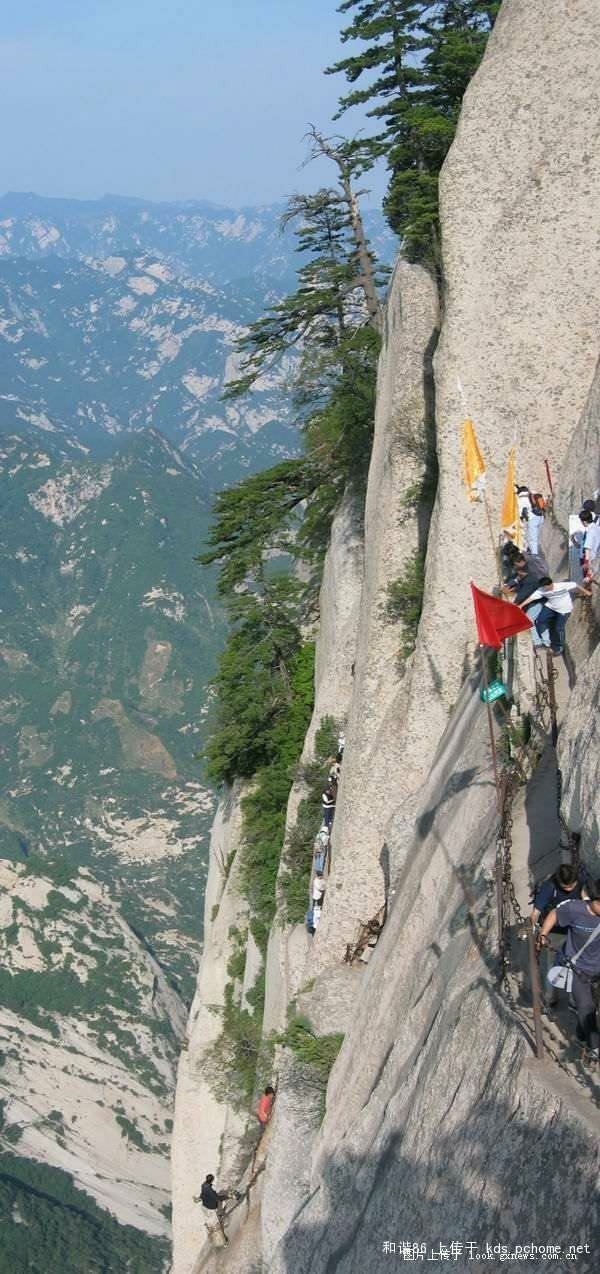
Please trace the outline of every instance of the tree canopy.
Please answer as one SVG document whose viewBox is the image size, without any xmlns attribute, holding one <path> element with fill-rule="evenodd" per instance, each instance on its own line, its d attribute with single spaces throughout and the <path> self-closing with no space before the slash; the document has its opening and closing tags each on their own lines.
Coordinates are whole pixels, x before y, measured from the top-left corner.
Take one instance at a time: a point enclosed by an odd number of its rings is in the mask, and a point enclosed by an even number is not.
<svg viewBox="0 0 600 1274">
<path fill-rule="evenodd" d="M 367 115 L 377 122 L 377 131 L 354 144 L 365 170 L 384 156 L 391 176 L 383 208 L 393 229 L 400 235 L 404 254 L 411 260 L 421 260 L 439 270 L 438 175 L 455 133 L 464 92 L 482 57 L 500 5 L 499 0 L 368 0 L 344 0 L 338 12 L 351 15 L 351 23 L 342 30 L 342 42 L 353 40 L 363 44 L 363 49 L 327 68 L 327 73 L 342 73 L 354 88 L 340 99 L 339 115 L 355 105 L 370 105 Z"/>
</svg>

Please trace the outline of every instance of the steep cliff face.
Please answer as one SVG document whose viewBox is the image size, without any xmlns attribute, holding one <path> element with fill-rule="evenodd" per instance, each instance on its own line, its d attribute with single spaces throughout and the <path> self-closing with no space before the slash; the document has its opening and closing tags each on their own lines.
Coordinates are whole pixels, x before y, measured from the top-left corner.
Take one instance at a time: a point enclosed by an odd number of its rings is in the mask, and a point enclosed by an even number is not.
<svg viewBox="0 0 600 1274">
<path fill-rule="evenodd" d="M 220 802 L 212 829 L 207 883 L 204 908 L 204 946 L 200 964 L 197 987 L 188 1022 L 187 1043 L 180 1056 L 176 1094 L 172 1162 L 174 1270 L 189 1271 L 205 1238 L 204 1214 L 201 1207 L 193 1201 L 206 1174 L 225 1164 L 243 1128 L 234 1113 L 214 1096 L 203 1054 L 220 1033 L 221 1021 L 217 1010 L 224 1005 L 225 990 L 229 977 L 227 965 L 236 948 L 230 930 L 244 930 L 247 922 L 247 907 L 238 890 L 238 853 L 241 824 L 241 791 L 235 788 Z"/>
<path fill-rule="evenodd" d="M 365 513 L 365 570 L 353 659 L 354 682 L 341 783 L 333 837 L 333 872 L 326 906 L 310 960 L 320 969 L 339 956 L 354 937 L 359 916 L 370 918 L 384 899 L 384 875 L 379 860 L 384 830 L 390 811 L 389 801 L 381 799 L 381 776 L 395 774 L 394 786 L 407 768 L 399 725 L 406 709 L 410 677 L 399 664 L 399 632 L 389 616 L 389 589 L 411 569 L 420 571 L 419 556 L 425 551 L 428 517 L 418 512 L 423 490 L 433 477 L 433 385 L 432 356 L 436 341 L 439 315 L 436 285 L 423 268 L 400 261 L 396 268 L 387 305 L 383 352 L 379 368 L 376 423 Z"/>
<path fill-rule="evenodd" d="M 592 213 L 600 195 L 599 83 L 594 70 L 600 51 L 600 16 L 595 3 L 535 5 L 506 0 L 482 66 L 467 91 L 457 136 L 442 172 L 441 190 L 445 287 L 442 333 L 435 355 L 435 384 L 429 385 L 430 360 L 438 321 L 433 285 L 423 271 L 403 264 L 397 269 L 390 293 L 366 518 L 366 563 L 349 738 L 334 838 L 335 908 L 328 907 L 316 941 L 319 964 L 338 957 L 355 935 L 358 914 L 367 919 L 383 901 L 383 872 L 378 859 L 391 808 L 416 792 L 425 777 L 461 685 L 473 644 L 472 618 L 465 601 L 470 578 L 493 582 L 495 565 L 485 505 L 468 505 L 461 483 L 460 424 L 467 412 L 474 417 L 488 467 L 488 503 L 497 533 L 508 449 L 516 442 L 520 476 L 536 488 L 545 486 L 545 457 L 556 475 L 587 399 L 598 354 L 600 247 Z M 410 494 L 422 479 L 433 395 L 435 399 L 435 441 L 439 480 L 428 543 L 423 607 L 415 652 L 403 677 L 395 660 L 401 637 L 385 616 L 386 586 L 403 575 L 418 546 L 420 529 Z"/>
<path fill-rule="evenodd" d="M 600 796 L 598 780 L 598 759 L 600 755 L 600 735 L 598 717 L 600 697 L 600 600 L 595 589 L 592 602 L 586 604 L 576 636 L 577 678 L 571 693 L 559 740 L 559 761 L 563 777 L 563 810 L 570 827 L 581 835 L 581 853 L 600 876 Z M 556 503 L 558 526 L 567 529 L 569 513 L 579 510 L 582 496 L 587 496 L 600 487 L 600 367 L 599 363 L 581 420 L 565 456 Z M 564 550 L 566 539 L 564 534 L 561 542 Z"/>
<path fill-rule="evenodd" d="M 244 1150 L 245 1122 L 216 1100 L 207 1079 L 204 1058 L 206 1049 L 219 1033 L 220 1021 L 210 1007 L 222 1005 L 228 977 L 227 964 L 234 950 L 230 930 L 246 928 L 247 909 L 238 892 L 238 851 L 242 820 L 241 791 L 235 790 L 221 803 L 213 826 L 205 907 L 205 943 L 188 1027 L 189 1047 L 182 1052 L 179 1066 L 173 1142 L 173 1274 L 185 1274 L 204 1267 L 211 1254 L 206 1247 L 206 1214 L 192 1200 L 206 1171 L 219 1172 L 221 1180 L 236 1181 L 237 1155 Z M 304 744 L 301 762 L 312 759 L 316 731 L 325 716 L 346 720 L 353 687 L 353 663 L 363 575 L 362 506 L 355 496 L 347 496 L 333 522 L 330 546 L 325 560 L 319 605 L 320 623 L 316 646 L 314 709 Z M 239 1273 L 253 1267 L 263 1243 L 262 1224 L 268 1249 L 273 1248 L 304 1197 L 308 1182 L 309 1159 L 301 1170 L 290 1150 L 291 1135 L 310 1143 L 321 1123 L 320 1093 L 303 1087 L 301 1100 L 294 1100 L 296 1068 L 289 1058 L 277 1058 L 280 1087 L 288 1094 L 278 1106 L 283 1116 L 270 1133 L 267 1180 L 271 1209 L 262 1218 L 260 1205 L 266 1177 L 260 1177 L 240 1232 L 241 1213 L 234 1218 L 238 1231 L 227 1257 Z M 263 1034 L 283 1029 L 288 1006 L 302 984 L 311 943 L 304 927 L 284 925 L 278 919 L 272 928 L 267 953 Z M 286 834 L 293 825 L 305 788 L 300 777 L 291 787 L 286 820 Z M 247 934 L 245 984 L 257 974 L 256 953 L 251 935 Z"/>
<path fill-rule="evenodd" d="M 555 524 L 546 528 L 553 569 L 565 552 L 566 513 L 597 478 L 600 245 L 596 228 L 600 173 L 599 94 L 600 9 L 590 0 L 533 5 L 529 0 L 505 0 L 487 55 L 467 94 L 456 140 L 442 175 L 442 211 L 445 291 L 440 341 L 434 357 L 435 443 L 439 480 L 427 544 L 423 605 L 414 651 L 399 669 L 396 656 L 406 634 L 390 620 L 389 585 L 401 582 L 422 541 L 433 402 L 430 366 L 439 321 L 434 284 L 418 267 L 399 266 L 390 290 L 365 526 L 365 563 L 355 649 L 344 647 L 353 667 L 346 752 L 334 828 L 332 866 L 323 918 L 311 945 L 301 936 L 284 980 L 281 961 L 269 960 L 267 992 L 279 1023 L 285 1001 L 295 993 L 318 1034 L 343 1028 L 346 1037 L 328 1083 L 326 1115 L 320 1129 L 295 1064 L 286 1056 L 262 1174 L 246 1223 L 233 1219 L 228 1252 L 200 1254 L 196 1269 L 252 1274 L 357 1273 L 391 1268 L 383 1243 L 459 1244 L 457 1269 L 496 1268 L 484 1245 L 592 1243 L 600 1125 L 592 1077 L 533 1058 L 531 1022 L 518 957 L 509 999 L 499 990 L 493 873 L 498 821 L 469 600 L 469 578 L 491 587 L 496 564 L 484 505 L 469 505 L 460 481 L 459 424 L 471 413 L 488 463 L 488 502 L 496 534 L 508 448 L 516 442 L 521 479 L 543 489 L 546 457 L 558 483 Z M 572 663 L 559 679 L 560 761 L 564 776 L 563 814 L 592 850 L 600 821 L 594 719 L 600 677 L 593 615 L 579 603 L 571 623 Z M 542 762 L 515 805 L 515 879 L 520 907 L 526 909 L 528 868 L 559 853 L 556 814 L 536 826 L 537 810 L 555 809 L 556 765 L 548 738 Z M 344 949 L 387 895 L 388 915 L 383 935 L 366 969 L 343 964 Z M 325 621 L 321 627 L 322 666 L 333 667 L 335 647 Z M 536 1270 L 571 1268 L 541 1254 Z M 595 1259 L 581 1252 L 577 1268 L 591 1273 Z M 522 1272 L 532 1266 L 525 1256 L 511 1263 Z"/>
<path fill-rule="evenodd" d="M 333 521 L 330 544 L 325 560 L 319 602 L 319 630 L 316 643 L 314 707 L 300 761 L 300 768 L 313 758 L 316 733 L 323 719 L 329 715 L 341 724 L 346 722 L 354 688 L 356 637 L 361 611 L 361 593 L 364 575 L 363 518 L 362 501 L 358 496 L 349 494 L 344 499 Z M 284 1027 L 288 1006 L 303 982 L 305 967 L 311 965 L 312 943 L 303 927 L 283 925 L 278 917 L 272 928 L 268 947 L 264 1033 Z M 295 822 L 299 805 L 307 791 L 301 777 L 292 784 L 286 816 L 286 837 Z"/>
</svg>

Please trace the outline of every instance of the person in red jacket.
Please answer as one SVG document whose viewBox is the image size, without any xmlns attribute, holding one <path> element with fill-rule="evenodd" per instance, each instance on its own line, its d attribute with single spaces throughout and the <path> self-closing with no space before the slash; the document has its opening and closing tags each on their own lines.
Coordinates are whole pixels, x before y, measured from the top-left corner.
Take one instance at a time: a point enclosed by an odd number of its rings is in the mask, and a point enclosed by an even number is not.
<svg viewBox="0 0 600 1274">
<path fill-rule="evenodd" d="M 262 1129 L 265 1129 L 271 1117 L 275 1091 L 272 1086 L 267 1086 L 259 1101 L 255 1112 Z"/>
</svg>

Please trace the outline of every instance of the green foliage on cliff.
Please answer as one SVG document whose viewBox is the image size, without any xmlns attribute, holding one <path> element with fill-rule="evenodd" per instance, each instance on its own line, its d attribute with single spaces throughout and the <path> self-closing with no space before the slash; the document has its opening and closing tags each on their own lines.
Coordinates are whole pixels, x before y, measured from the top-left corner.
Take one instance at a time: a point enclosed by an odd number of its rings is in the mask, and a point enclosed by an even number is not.
<svg viewBox="0 0 600 1274">
<path fill-rule="evenodd" d="M 419 622 L 422 610 L 425 579 L 425 562 L 423 552 L 417 551 L 407 561 L 402 575 L 388 585 L 385 609 L 385 617 L 390 622 L 399 622 L 401 626 L 401 634 L 398 657 L 399 668 L 402 672 L 406 661 L 415 648 Z"/>
<path fill-rule="evenodd" d="M 229 932 L 232 948 L 227 970 L 229 980 L 226 985 L 220 1034 L 204 1055 L 204 1066 L 207 1079 L 216 1097 L 240 1110 L 247 1108 L 253 1097 L 258 1069 L 270 1071 L 272 1046 L 261 1038 L 265 988 L 265 957 L 269 931 L 276 907 L 276 881 L 284 835 L 287 800 L 312 712 L 314 691 L 314 643 L 302 643 L 290 663 L 286 694 L 271 715 L 263 737 L 264 754 L 271 759 L 255 772 L 253 792 L 242 801 L 242 839 L 239 856 L 239 890 L 249 903 L 252 934 L 263 955 L 263 965 L 254 985 L 247 993 L 245 1006 L 240 1003 L 240 988 L 246 965 L 246 935 L 234 927 Z"/>
<path fill-rule="evenodd" d="M 237 349 L 244 355 L 240 377 L 227 386 L 226 397 L 240 397 L 255 385 L 259 377 L 290 351 L 300 349 L 302 358 L 309 367 L 316 352 L 326 359 L 341 346 L 347 332 L 357 325 L 355 314 L 357 307 L 356 289 L 359 285 L 360 271 L 347 201 L 340 190 L 328 187 L 311 194 L 292 196 L 282 220 L 284 226 L 295 221 L 296 247 L 305 259 L 298 271 L 298 287 L 294 292 L 268 308 L 263 317 L 254 323 L 238 343 Z"/>
<path fill-rule="evenodd" d="M 225 985 L 224 1004 L 218 1011 L 221 1017 L 222 1029 L 216 1040 L 205 1050 L 202 1063 L 204 1076 L 217 1100 L 230 1105 L 236 1110 L 243 1111 L 249 1109 L 254 1096 L 258 1070 L 269 1074 L 272 1066 L 273 1043 L 262 1038 L 262 1024 L 265 988 L 265 973 L 264 965 L 254 985 L 247 993 L 246 1004 L 242 1005 L 240 980 L 231 980 Z"/>
<path fill-rule="evenodd" d="M 303 454 L 243 480 L 216 497 L 214 522 L 208 538 L 208 548 L 198 559 L 203 565 L 219 562 L 221 594 L 229 596 L 236 587 L 261 578 L 265 556 L 275 550 L 318 564 L 326 548 L 333 511 L 347 485 L 365 483 L 372 442 L 376 364 L 380 340 L 364 302 L 362 268 L 358 259 L 352 221 L 345 200 L 334 188 L 292 198 L 285 221 L 295 220 L 299 250 L 309 257 L 300 269 L 298 290 L 270 307 L 237 344 L 243 359 L 241 376 L 226 388 L 227 398 L 249 393 L 260 376 L 272 371 L 281 373 L 282 358 L 288 361 L 289 395 Z M 376 280 L 376 267 L 367 248 L 367 256 Z"/>
<path fill-rule="evenodd" d="M 299 649 L 290 679 L 290 694 L 286 709 L 280 716 L 271 733 L 272 757 L 270 763 L 259 770 L 255 776 L 255 789 L 242 801 L 243 821 L 243 839 L 240 855 L 240 879 L 242 891 L 249 902 L 252 915 L 251 926 L 254 937 L 261 949 L 266 950 L 269 928 L 275 912 L 275 887 L 284 836 L 287 801 L 312 711 L 314 696 L 314 643 L 306 643 Z"/>
<path fill-rule="evenodd" d="M 455 133 L 464 92 L 479 64 L 500 6 L 499 0 L 357 0 L 344 0 L 338 11 L 352 17 L 341 33 L 342 42 L 358 41 L 362 48 L 328 68 L 328 73 L 342 72 L 353 89 L 340 100 L 340 115 L 353 105 L 369 106 L 368 114 L 376 123 L 376 130 L 371 137 L 355 141 L 356 162 L 362 161 L 363 171 L 383 156 L 391 175 L 384 206 L 390 225 L 402 238 L 403 252 L 410 259 L 439 267 L 438 175 Z"/>
<path fill-rule="evenodd" d="M 251 789 L 242 802 L 242 829 L 239 853 L 239 888 L 249 904 L 251 932 L 264 956 L 276 905 L 276 885 L 284 838 L 287 803 L 314 704 L 314 644 L 304 639 L 307 623 L 313 622 L 320 573 L 334 511 L 347 487 L 364 488 L 372 444 L 376 365 L 379 348 L 376 270 L 366 242 L 356 230 L 360 217 L 351 187 L 351 166 L 342 161 L 339 190 L 329 189 L 292 198 L 285 221 L 296 220 L 299 250 L 305 255 L 296 291 L 270 307 L 238 343 L 243 360 L 239 379 L 227 387 L 226 398 L 248 393 L 261 375 L 288 374 L 301 454 L 243 480 L 217 496 L 214 521 L 200 563 L 220 565 L 219 591 L 226 601 L 231 630 L 216 676 L 211 735 L 204 753 L 208 777 L 216 784 L 251 779 Z M 205 1057 L 215 1095 L 242 1108 L 252 1099 L 257 1067 L 262 1064 L 261 1041 L 264 973 L 241 1006 L 239 991 L 244 953 L 236 948 L 231 959 L 220 1034 Z M 319 765 L 318 785 L 301 809 L 302 830 L 293 850 L 302 866 L 297 879 L 287 872 L 284 888 L 288 918 L 304 918 L 312 839 L 317 827 L 323 775 Z"/>
<path fill-rule="evenodd" d="M 148 1236 L 133 1227 L 119 1224 L 109 1213 L 99 1208 L 89 1195 L 76 1188 L 71 1177 L 56 1168 L 32 1162 L 9 1153 L 1 1153 L 0 1158 L 0 1220 L 2 1231 L 2 1243 L 0 1247 L 0 1274 L 28 1274 L 55 1271 L 63 1274 L 111 1274 L 118 1270 L 127 1270 L 129 1274 L 159 1274 L 168 1266 L 168 1240 Z"/>
<path fill-rule="evenodd" d="M 285 1032 L 277 1039 L 280 1044 L 291 1049 L 299 1060 L 313 1069 L 317 1080 L 326 1085 L 330 1072 L 340 1050 L 344 1037 L 340 1032 L 319 1036 L 314 1033 L 307 1018 L 294 1012 L 290 1016 Z"/>
<path fill-rule="evenodd" d="M 208 778 L 214 783 L 231 782 L 236 778 L 251 778 L 259 769 L 269 765 L 278 752 L 281 722 L 292 709 L 294 692 L 292 683 L 302 642 L 297 616 L 299 585 L 285 574 L 263 582 L 261 590 L 231 596 L 229 607 L 231 629 L 227 644 L 220 658 L 217 676 L 214 683 L 216 694 L 211 736 L 205 751 Z"/>
</svg>

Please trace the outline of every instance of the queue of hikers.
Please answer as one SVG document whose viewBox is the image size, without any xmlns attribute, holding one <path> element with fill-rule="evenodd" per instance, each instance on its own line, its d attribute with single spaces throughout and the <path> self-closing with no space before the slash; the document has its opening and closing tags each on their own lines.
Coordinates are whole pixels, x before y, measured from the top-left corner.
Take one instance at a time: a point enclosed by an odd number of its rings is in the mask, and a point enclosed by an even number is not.
<svg viewBox="0 0 600 1274">
<path fill-rule="evenodd" d="M 313 867 L 310 880 L 309 905 L 306 917 L 306 928 L 313 937 L 320 922 L 326 889 L 325 873 L 329 863 L 331 831 L 333 824 L 345 745 L 345 734 L 342 730 L 338 735 L 336 756 L 330 758 L 327 782 L 322 794 L 322 823 L 316 835 L 313 850 Z"/>
<path fill-rule="evenodd" d="M 546 511 L 546 501 L 540 493 L 532 493 L 524 485 L 517 485 L 516 490 L 526 547 L 521 549 L 508 534 L 501 550 L 504 579 L 503 593 L 524 611 L 533 624 L 532 639 L 536 650 L 548 649 L 556 656 L 564 655 L 566 623 L 573 609 L 573 597 L 577 594 L 590 598 L 594 564 L 600 556 L 600 493 L 594 493 L 594 498 L 585 500 L 579 513 L 571 516 L 569 528 L 570 548 L 569 559 L 574 578 L 557 581 L 551 577 L 546 559 L 540 549 L 539 538 Z"/>
<path fill-rule="evenodd" d="M 544 954 L 546 979 L 545 1010 L 551 1012 L 559 1006 L 561 990 L 569 995 L 569 1008 L 576 1014 L 576 1041 L 591 1060 L 600 1061 L 600 1036 L 598 1026 L 598 1008 L 600 1001 L 600 879 L 593 880 L 583 864 L 563 863 L 546 881 L 534 886 L 530 919 L 534 929 L 537 951 Z M 503 594 L 526 612 L 533 625 L 531 636 L 536 651 L 547 649 L 554 655 L 564 655 L 566 625 L 573 608 L 573 597 L 578 594 L 591 598 L 595 570 L 600 558 L 600 491 L 595 491 L 569 519 L 569 580 L 554 581 L 550 574 L 547 562 L 540 547 L 540 534 L 546 513 L 545 497 L 517 484 L 516 491 L 525 547 L 521 549 L 508 534 L 501 550 L 504 579 Z"/>
<path fill-rule="evenodd" d="M 598 1017 L 600 998 L 600 878 L 593 880 L 584 864 L 562 863 L 549 878 L 534 886 L 530 914 L 538 954 L 544 953 L 547 988 L 544 1011 L 551 1013 L 559 1005 L 561 992 L 568 996 L 568 1004 L 576 1016 L 576 1042 L 590 1059 L 600 1062 L 600 1035 Z M 525 547 L 519 547 L 507 532 L 501 551 L 505 595 L 527 613 L 533 624 L 531 634 L 535 649 L 548 649 L 556 656 L 564 653 L 566 624 L 573 607 L 574 594 L 592 597 L 591 586 L 600 557 L 600 490 L 584 501 L 580 510 L 569 519 L 569 563 L 572 579 L 555 581 L 549 573 L 548 564 L 540 547 L 540 536 L 547 510 L 544 497 L 522 485 L 515 485 Z M 330 758 L 327 781 L 322 794 L 322 823 L 315 837 L 306 928 L 314 936 L 321 917 L 326 889 L 325 874 L 329 864 L 330 842 L 346 738 L 341 731 L 335 758 Z M 195 1200 L 214 1213 L 226 1244 L 228 1240 L 224 1226 L 227 1199 L 241 1200 L 241 1194 L 216 1190 L 213 1173 L 207 1175 Z M 349 962 L 376 943 L 384 922 L 385 907 L 363 927 L 357 947 L 348 946 L 345 959 Z M 267 1085 L 254 1112 L 262 1134 L 271 1119 L 276 1093 L 272 1085 Z"/>
<path fill-rule="evenodd" d="M 214 1212 L 218 1225 L 225 1243 L 229 1242 L 225 1227 L 225 1221 L 228 1211 L 225 1205 L 229 1200 L 234 1200 L 233 1206 L 241 1201 L 244 1196 L 239 1191 L 229 1191 L 217 1190 L 214 1184 L 214 1174 L 208 1173 L 203 1182 L 199 1196 L 194 1196 L 193 1201 L 201 1203 L 208 1212 Z M 267 1085 L 259 1100 L 254 1113 L 259 1125 L 261 1138 L 271 1119 L 276 1093 L 275 1088 L 271 1085 Z"/>
<path fill-rule="evenodd" d="M 306 927 L 313 936 L 320 920 L 325 893 L 325 873 L 329 862 L 330 838 L 336 806 L 337 794 L 345 745 L 345 735 L 342 730 L 338 735 L 336 756 L 330 758 L 327 779 L 321 798 L 322 822 L 315 839 L 313 861 L 313 868 L 311 872 L 309 909 L 306 918 Z M 194 1197 L 194 1202 L 199 1202 L 209 1211 L 214 1213 L 224 1241 L 228 1242 L 224 1221 L 227 1214 L 226 1203 L 232 1198 L 237 1202 L 243 1197 L 236 1192 L 218 1191 L 214 1185 L 214 1175 L 209 1173 L 202 1184 L 200 1195 Z M 273 1085 L 267 1085 L 259 1100 L 254 1113 L 260 1127 L 261 1136 L 270 1121 L 276 1094 Z"/>
<path fill-rule="evenodd" d="M 569 994 L 569 1005 L 577 1016 L 576 1040 L 592 1061 L 600 1062 L 600 1035 L 598 1025 L 598 1007 L 600 1000 L 600 879 L 592 879 L 584 865 L 565 863 L 560 865 L 550 878 L 534 888 L 531 916 L 538 953 L 544 952 L 549 956 L 546 977 L 548 989 L 545 1000 L 546 1011 L 550 1012 L 559 1005 L 559 991 Z"/>
</svg>

